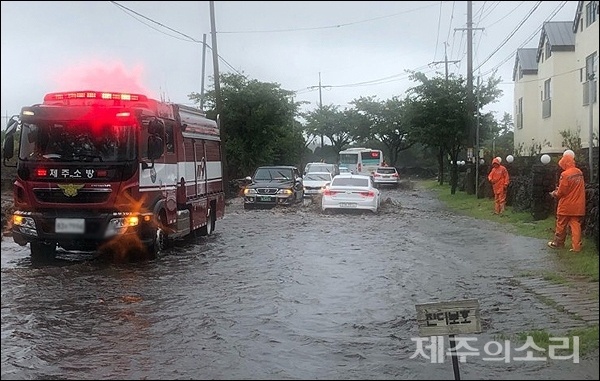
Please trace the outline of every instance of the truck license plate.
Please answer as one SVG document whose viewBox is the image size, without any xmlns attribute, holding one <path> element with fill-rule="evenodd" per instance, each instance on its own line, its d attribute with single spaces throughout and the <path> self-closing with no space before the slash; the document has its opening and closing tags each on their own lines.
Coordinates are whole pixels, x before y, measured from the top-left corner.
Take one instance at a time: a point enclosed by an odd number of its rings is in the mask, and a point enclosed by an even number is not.
<svg viewBox="0 0 600 381">
<path fill-rule="evenodd" d="M 55 223 L 55 233 L 84 233 L 85 229 L 85 219 L 60 218 L 56 218 Z"/>
</svg>

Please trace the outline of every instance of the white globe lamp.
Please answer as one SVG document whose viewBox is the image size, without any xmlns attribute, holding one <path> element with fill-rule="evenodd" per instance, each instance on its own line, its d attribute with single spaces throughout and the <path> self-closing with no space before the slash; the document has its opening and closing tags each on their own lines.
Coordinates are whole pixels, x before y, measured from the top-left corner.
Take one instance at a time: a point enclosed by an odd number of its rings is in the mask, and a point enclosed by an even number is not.
<svg viewBox="0 0 600 381">
<path fill-rule="evenodd" d="M 514 157 L 512 155 L 508 155 L 506 158 L 506 160 L 508 163 L 512 163 L 514 161 Z"/>
<path fill-rule="evenodd" d="M 575 152 L 570 149 L 568 149 L 564 151 L 563 156 L 563 157 L 566 156 L 570 156 L 574 158 L 575 156 Z"/>
<path fill-rule="evenodd" d="M 550 156 L 546 154 L 542 155 L 540 159 L 543 164 L 548 164 L 551 160 Z"/>
</svg>

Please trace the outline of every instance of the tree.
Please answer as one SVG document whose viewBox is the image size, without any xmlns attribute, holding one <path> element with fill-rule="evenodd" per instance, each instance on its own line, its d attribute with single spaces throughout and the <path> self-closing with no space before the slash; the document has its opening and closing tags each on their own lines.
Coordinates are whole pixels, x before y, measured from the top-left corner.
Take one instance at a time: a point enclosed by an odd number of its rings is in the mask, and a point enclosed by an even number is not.
<svg viewBox="0 0 600 381">
<path fill-rule="evenodd" d="M 301 127 L 295 118 L 298 114 L 299 104 L 292 101 L 293 92 L 281 89 L 279 84 L 261 82 L 249 79 L 241 74 L 225 73 L 220 75 L 222 109 L 221 122 L 227 126 L 224 152 L 227 158 L 227 178 L 233 179 L 244 177 L 252 173 L 256 167 L 263 165 L 298 165 L 304 152 L 305 142 Z M 206 113 L 209 118 L 215 119 L 215 94 L 213 89 L 205 94 L 205 104 L 208 109 Z M 189 99 L 200 104 L 200 93 L 190 93 Z"/>
<path fill-rule="evenodd" d="M 327 105 L 308 112 L 304 116 L 306 121 L 305 128 L 305 132 L 309 135 L 322 135 L 327 137 L 331 142 L 337 155 L 345 146 L 354 141 L 358 126 L 369 122 L 353 109 L 347 109 L 340 111 L 335 105 Z"/>
<path fill-rule="evenodd" d="M 406 117 L 414 127 L 414 140 L 435 150 L 437 155 L 440 182 L 443 182 L 443 171 L 446 153 L 452 162 L 451 175 L 451 193 L 454 194 L 457 186 L 458 172 L 457 162 L 459 154 L 468 143 L 469 129 L 474 119 L 469 103 L 472 98 L 468 91 L 463 77 L 452 75 L 447 78 L 440 76 L 429 79 L 425 74 L 418 72 L 411 72 L 410 79 L 419 83 L 408 91 L 409 96 L 406 101 Z M 501 93 L 496 87 L 499 81 L 492 76 L 477 89 L 478 95 L 478 103 L 479 109 L 496 100 Z"/>
<path fill-rule="evenodd" d="M 351 102 L 359 113 L 367 119 L 369 123 L 363 123 L 358 126 L 356 139 L 367 140 L 374 138 L 381 142 L 385 147 L 389 157 L 389 163 L 394 166 L 397 164 L 398 156 L 400 152 L 413 146 L 416 142 L 410 138 L 412 125 L 410 124 L 405 115 L 405 105 L 404 101 L 395 96 L 390 99 L 385 101 L 378 101 L 373 97 L 363 97 L 356 99 Z"/>
</svg>

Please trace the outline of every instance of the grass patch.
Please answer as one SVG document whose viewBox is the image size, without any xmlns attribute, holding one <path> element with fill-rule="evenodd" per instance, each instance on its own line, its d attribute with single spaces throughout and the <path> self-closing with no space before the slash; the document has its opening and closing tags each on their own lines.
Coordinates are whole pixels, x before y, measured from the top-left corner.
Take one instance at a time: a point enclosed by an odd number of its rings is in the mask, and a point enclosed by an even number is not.
<svg viewBox="0 0 600 381">
<path fill-rule="evenodd" d="M 465 192 L 458 191 L 452 196 L 449 184 L 439 185 L 436 180 L 425 180 L 420 182 L 420 186 L 435 192 L 439 200 L 449 208 L 461 214 L 483 220 L 493 221 L 504 225 L 508 231 L 514 234 L 541 239 L 552 240 L 556 221 L 553 216 L 544 220 L 535 221 L 529 212 L 515 212 L 512 207 L 507 207 L 503 216 L 493 214 L 494 206 L 493 199 L 485 198 L 479 199 L 473 195 L 469 195 Z M 569 275 L 589 277 L 591 281 L 599 282 L 599 258 L 597 249 L 594 242 L 587 237 L 583 237 L 583 247 L 580 253 L 575 254 L 568 251 L 571 246 L 569 235 L 565 244 L 566 248 L 547 250 L 555 250 L 557 254 L 556 259 Z M 543 275 L 559 282 L 566 282 L 565 278 L 559 275 Z"/>
<path fill-rule="evenodd" d="M 569 330 L 565 335 L 553 335 L 544 330 L 534 330 L 517 334 L 515 339 L 524 344 L 529 336 L 532 338 L 536 345 L 544 350 L 544 355 L 548 356 L 548 350 L 552 344 L 555 348 L 555 354 L 566 355 L 573 353 L 574 337 L 578 337 L 579 341 L 579 355 L 584 356 L 594 351 L 599 348 L 599 326 L 597 325 L 591 327 L 579 328 Z M 569 338 L 569 349 L 558 349 L 557 347 L 562 345 L 562 341 L 556 340 L 558 338 Z M 512 348 L 517 348 L 517 345 Z"/>
<path fill-rule="evenodd" d="M 569 283 L 567 279 L 563 276 L 559 274 L 551 272 L 544 271 L 542 274 L 542 279 L 543 279 L 552 283 L 557 284 L 565 284 Z"/>
</svg>

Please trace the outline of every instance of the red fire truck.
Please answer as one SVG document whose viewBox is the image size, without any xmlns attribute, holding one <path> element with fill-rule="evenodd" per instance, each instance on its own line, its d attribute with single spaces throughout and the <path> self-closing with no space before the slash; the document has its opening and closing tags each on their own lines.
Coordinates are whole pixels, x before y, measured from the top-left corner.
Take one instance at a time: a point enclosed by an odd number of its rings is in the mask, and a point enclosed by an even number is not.
<svg viewBox="0 0 600 381">
<path fill-rule="evenodd" d="M 3 158 L 6 166 L 16 166 L 17 174 L 14 184 L 14 212 L 11 229 L 14 241 L 23 247 L 29 243 L 32 257 L 46 258 L 55 256 L 57 247 L 67 250 L 95 251 L 120 238 L 134 239 L 150 258 L 155 258 L 169 241 L 192 234 L 211 235 L 217 221 L 223 217 L 225 205 L 221 158 L 222 154 L 219 125 L 197 109 L 182 105 L 158 101 L 141 94 L 89 91 L 47 93 L 42 103 L 22 108 L 20 115 L 12 117 L 7 124 Z M 19 132 L 18 157 L 14 161 L 15 141 Z"/>
</svg>

